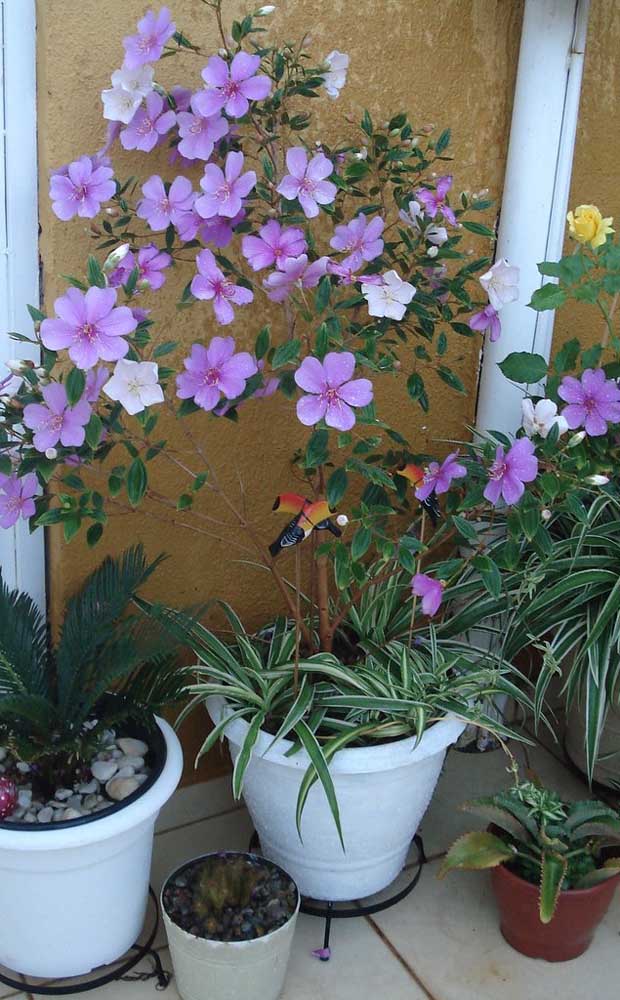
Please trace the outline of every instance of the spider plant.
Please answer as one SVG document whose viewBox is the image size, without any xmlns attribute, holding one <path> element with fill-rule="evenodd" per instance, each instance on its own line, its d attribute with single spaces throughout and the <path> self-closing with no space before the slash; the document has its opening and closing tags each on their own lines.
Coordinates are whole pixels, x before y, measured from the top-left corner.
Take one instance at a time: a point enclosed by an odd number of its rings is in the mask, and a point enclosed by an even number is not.
<svg viewBox="0 0 620 1000">
<path fill-rule="evenodd" d="M 344 664 L 332 653 L 320 652 L 295 661 L 295 632 L 285 618 L 278 618 L 269 630 L 250 635 L 229 605 L 219 604 L 232 628 L 232 641 L 224 642 L 213 632 L 185 614 L 139 600 L 140 605 L 194 651 L 198 661 L 194 668 L 195 680 L 187 689 L 192 698 L 181 714 L 176 725 L 212 694 L 226 698 L 227 711 L 204 741 L 198 756 L 205 754 L 224 734 L 233 720 L 245 719 L 250 725 L 233 770 L 234 797 L 241 796 L 244 776 L 261 728 L 273 735 L 273 742 L 287 738 L 293 741 L 292 753 L 304 749 L 309 759 L 296 802 L 298 832 L 307 795 L 317 780 L 321 783 L 342 840 L 338 805 L 329 767 L 330 760 L 342 748 L 414 736 L 417 744 L 427 728 L 450 712 L 506 738 L 513 735 L 503 724 L 487 716 L 480 706 L 483 699 L 506 693 L 523 702 L 529 701 L 510 678 L 510 666 L 487 653 L 473 659 L 466 643 L 439 644 L 434 628 L 412 647 L 401 641 L 376 642 L 368 638 L 359 640 L 355 666 Z"/>
<path fill-rule="evenodd" d="M 525 647 L 536 647 L 543 651 L 543 661 L 535 684 L 534 713 L 537 724 L 542 715 L 549 686 L 554 676 L 563 678 L 562 690 L 569 708 L 574 703 L 585 716 L 587 773 L 591 781 L 598 754 L 601 737 L 609 707 L 620 708 L 620 498 L 612 493 L 598 494 L 594 500 L 585 491 L 572 493 L 554 512 L 541 543 L 538 531 L 535 545 L 523 532 L 518 542 L 513 531 L 511 538 L 493 543 L 494 557 L 508 568 L 502 575 L 502 592 L 498 598 L 482 591 L 479 580 L 466 580 L 453 590 L 453 597 L 467 600 L 467 605 L 449 621 L 448 635 L 455 635 L 479 623 L 481 616 L 503 615 L 500 642 L 503 657 L 511 661 Z"/>
<path fill-rule="evenodd" d="M 19 760 L 35 764 L 40 779 L 55 789 L 58 779 L 89 758 L 103 730 L 130 719 L 147 726 L 154 726 L 153 713 L 180 698 L 185 678 L 174 655 L 178 645 L 167 631 L 157 627 L 141 613 L 126 614 L 136 592 L 160 564 L 161 558 L 148 564 L 141 545 L 126 551 L 119 559 L 107 558 L 67 604 L 57 646 L 50 643 L 45 619 L 27 594 L 9 589 L 0 576 L 0 745 L 7 745 Z"/>
<path fill-rule="evenodd" d="M 439 872 L 441 878 L 454 869 L 480 870 L 505 864 L 526 881 L 539 885 L 539 915 L 542 923 L 549 923 L 553 918 L 560 892 L 564 890 L 589 888 L 620 873 L 620 816 L 617 811 L 598 801 L 563 802 L 556 793 L 530 781 L 517 782 L 514 786 L 497 794 L 466 803 L 460 808 L 480 815 L 492 823 L 491 830 L 463 834 L 450 848 Z M 609 856 L 604 851 L 610 842 L 616 845 L 616 856 Z"/>
</svg>

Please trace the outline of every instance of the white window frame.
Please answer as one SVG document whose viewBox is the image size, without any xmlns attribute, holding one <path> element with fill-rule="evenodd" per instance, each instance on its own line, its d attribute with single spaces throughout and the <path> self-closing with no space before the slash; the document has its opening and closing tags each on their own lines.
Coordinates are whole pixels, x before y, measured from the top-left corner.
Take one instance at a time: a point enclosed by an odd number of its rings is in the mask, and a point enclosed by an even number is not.
<svg viewBox="0 0 620 1000">
<path fill-rule="evenodd" d="M 38 204 L 36 109 L 36 19 L 35 0 L 0 0 L 0 362 L 17 357 L 38 361 L 38 350 L 13 340 L 8 335 L 8 331 L 27 333 L 33 328 L 25 305 L 39 303 Z M 30 534 L 27 522 L 21 519 L 14 528 L 0 531 L 0 567 L 8 586 L 28 591 L 41 609 L 45 608 L 45 562 L 44 533 L 42 528 Z"/>
</svg>

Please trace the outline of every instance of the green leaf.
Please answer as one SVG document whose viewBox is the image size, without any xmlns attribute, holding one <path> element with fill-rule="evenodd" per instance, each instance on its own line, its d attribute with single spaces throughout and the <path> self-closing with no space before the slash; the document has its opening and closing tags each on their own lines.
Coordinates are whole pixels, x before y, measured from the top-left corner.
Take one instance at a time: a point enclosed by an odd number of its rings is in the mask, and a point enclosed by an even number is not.
<svg viewBox="0 0 620 1000">
<path fill-rule="evenodd" d="M 148 486 L 148 476 L 146 468 L 140 457 L 136 457 L 129 468 L 127 479 L 127 492 L 129 500 L 132 506 L 138 506 L 143 498 Z"/>
<path fill-rule="evenodd" d="M 568 863 L 565 857 L 549 852 L 544 852 L 542 860 L 539 906 L 539 915 L 542 923 L 547 925 L 552 919 L 554 914 L 557 901 L 566 872 Z"/>
<path fill-rule="evenodd" d="M 153 358 L 158 358 L 168 354 L 175 350 L 178 345 L 178 342 L 173 341 L 169 341 L 161 344 L 155 347 L 153 351 Z"/>
<path fill-rule="evenodd" d="M 241 797 L 244 776 L 251 757 L 252 751 L 260 733 L 260 730 L 265 718 L 265 712 L 259 711 L 254 717 L 250 725 L 242 746 L 235 762 L 233 773 L 233 793 L 235 800 Z"/>
<path fill-rule="evenodd" d="M 462 394 L 466 394 L 466 390 L 464 385 L 460 378 L 448 367 L 441 365 L 438 368 L 438 375 L 445 383 L 453 389 Z"/>
<path fill-rule="evenodd" d="M 452 520 L 457 530 L 462 537 L 473 544 L 477 544 L 478 540 L 478 534 L 475 528 L 466 518 L 459 515 L 452 515 Z"/>
<path fill-rule="evenodd" d="M 413 372 L 407 379 L 407 391 L 412 400 L 419 402 L 420 405 L 424 412 L 428 412 L 429 405 L 428 401 L 428 397 L 425 390 L 425 384 L 423 379 L 417 372 Z"/>
<path fill-rule="evenodd" d="M 270 343 L 270 330 L 269 326 L 264 326 L 260 331 L 256 339 L 255 346 L 255 353 L 257 360 L 261 360 L 266 354 L 269 349 Z"/>
<path fill-rule="evenodd" d="M 86 441 L 91 448 L 96 449 L 101 440 L 103 429 L 103 424 L 99 416 L 93 412 L 85 429 Z"/>
<path fill-rule="evenodd" d="M 102 523 L 95 523 L 88 528 L 86 537 L 88 546 L 93 547 L 97 544 L 101 537 L 104 529 Z"/>
<path fill-rule="evenodd" d="M 95 256 L 89 255 L 87 261 L 87 276 L 90 285 L 102 288 L 106 288 L 106 281 L 105 276 Z"/>
<path fill-rule="evenodd" d="M 489 832 L 482 831 L 467 833 L 456 840 L 449 850 L 438 872 L 438 877 L 443 878 L 449 872 L 455 869 L 480 870 L 495 867 L 514 857 L 514 850 L 500 838 Z"/>
<path fill-rule="evenodd" d="M 301 344 L 300 340 L 295 339 L 284 343 L 280 345 L 275 349 L 272 361 L 272 368 L 276 369 L 297 359 L 299 355 Z"/>
<path fill-rule="evenodd" d="M 556 309 L 563 305 L 566 300 L 566 293 L 558 284 L 549 283 L 544 285 L 533 293 L 531 302 L 527 305 L 537 311 L 542 311 Z"/>
<path fill-rule="evenodd" d="M 435 143 L 435 151 L 437 155 L 441 155 L 449 145 L 451 137 L 451 132 L 450 128 L 444 129 Z"/>
<path fill-rule="evenodd" d="M 501 576 L 498 568 L 493 560 L 487 556 L 479 555 L 474 557 L 472 563 L 474 567 L 478 571 L 486 589 L 494 598 L 499 598 L 501 591 Z"/>
<path fill-rule="evenodd" d="M 331 812 L 335 822 L 341 844 L 344 852 L 344 844 L 339 811 L 335 790 L 327 761 L 315 736 L 305 722 L 301 721 L 295 726 L 295 731 L 310 758 L 312 766 L 305 774 L 301 784 L 297 802 L 296 815 L 297 829 L 301 840 L 301 821 L 303 810 L 310 788 L 317 776 L 321 783 L 325 792 Z"/>
<path fill-rule="evenodd" d="M 328 431 L 321 429 L 314 432 L 310 438 L 306 449 L 305 460 L 305 464 L 306 468 L 314 468 L 325 463 L 328 456 L 327 444 L 328 445 Z"/>
<path fill-rule="evenodd" d="M 355 533 L 351 541 L 350 549 L 351 559 L 355 562 L 364 556 L 370 545 L 372 537 L 371 530 L 365 527 L 360 527 Z"/>
<path fill-rule="evenodd" d="M 494 230 L 482 224 L 476 222 L 461 220 L 463 228 L 477 235 L 483 236 L 494 240 L 496 235 Z"/>
<path fill-rule="evenodd" d="M 85 386 L 85 374 L 83 370 L 74 367 L 69 372 L 65 381 L 65 387 L 67 395 L 67 400 L 70 406 L 74 406 L 82 397 Z"/>
<path fill-rule="evenodd" d="M 335 510 L 346 492 L 348 484 L 348 477 L 346 471 L 342 468 L 336 468 L 327 481 L 327 499 L 331 509 Z"/>
<path fill-rule="evenodd" d="M 321 313 L 327 306 L 329 302 L 331 291 L 331 280 L 329 275 L 325 275 L 320 279 L 315 296 L 315 306 L 317 313 Z"/>
<path fill-rule="evenodd" d="M 538 382 L 547 375 L 548 363 L 543 356 L 528 352 L 512 352 L 503 361 L 498 363 L 500 369 L 505 377 L 515 382 L 529 384 Z"/>
<path fill-rule="evenodd" d="M 42 322 L 46 318 L 46 314 L 39 309 L 29 304 L 28 303 L 27 309 L 32 320 L 36 323 Z"/>
</svg>

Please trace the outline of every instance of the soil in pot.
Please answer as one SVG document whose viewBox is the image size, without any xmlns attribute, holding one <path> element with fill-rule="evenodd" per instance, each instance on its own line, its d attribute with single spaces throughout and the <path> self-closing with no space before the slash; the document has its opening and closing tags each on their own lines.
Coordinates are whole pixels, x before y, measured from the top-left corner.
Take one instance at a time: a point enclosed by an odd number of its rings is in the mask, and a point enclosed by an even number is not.
<svg viewBox="0 0 620 1000">
<path fill-rule="evenodd" d="M 229 852 L 196 859 L 173 875 L 165 886 L 162 899 L 165 912 L 175 924 L 193 936 L 215 941 L 235 942 L 255 940 L 275 931 L 290 920 L 297 908 L 298 896 L 296 885 L 285 872 L 276 865 L 259 856 Z"/>
</svg>

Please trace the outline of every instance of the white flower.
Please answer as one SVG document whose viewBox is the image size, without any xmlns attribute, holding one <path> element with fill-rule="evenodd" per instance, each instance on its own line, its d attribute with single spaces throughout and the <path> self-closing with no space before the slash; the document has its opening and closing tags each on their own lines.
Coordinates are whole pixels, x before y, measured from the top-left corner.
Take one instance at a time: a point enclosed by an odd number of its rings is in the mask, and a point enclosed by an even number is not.
<svg viewBox="0 0 620 1000">
<path fill-rule="evenodd" d="M 426 228 L 424 232 L 425 239 L 436 247 L 443 245 L 448 239 L 447 231 L 445 227 L 433 224 L 429 224 Z"/>
<path fill-rule="evenodd" d="M 147 406 L 163 402 L 164 398 L 162 389 L 158 382 L 158 365 L 153 362 L 136 362 L 122 358 L 116 363 L 112 377 L 103 387 L 103 391 L 110 399 L 120 402 L 126 412 L 132 415 L 142 411 Z"/>
<path fill-rule="evenodd" d="M 534 404 L 531 399 L 525 397 L 522 401 L 522 425 L 528 437 L 538 434 L 543 438 L 547 437 L 552 427 L 557 425 L 559 437 L 569 429 L 566 419 L 557 413 L 557 404 L 549 399 L 543 399 Z"/>
<path fill-rule="evenodd" d="M 334 49 L 324 60 L 324 65 L 328 71 L 323 74 L 324 86 L 329 97 L 333 99 L 338 99 L 340 90 L 344 87 L 346 81 L 347 71 L 349 64 L 349 56 Z"/>
<path fill-rule="evenodd" d="M 0 399 L 10 399 L 17 394 L 23 383 L 23 378 L 19 375 L 13 373 L 1 379 L 0 380 Z"/>
<path fill-rule="evenodd" d="M 151 65 L 145 64 L 134 69 L 128 69 L 124 67 L 114 72 L 111 77 L 111 82 L 113 87 L 121 87 L 126 91 L 136 96 L 145 97 L 152 91 L 153 87 L 154 70 Z"/>
<path fill-rule="evenodd" d="M 408 211 L 401 209 L 399 212 L 399 218 L 407 225 L 419 231 L 420 231 L 420 218 L 424 212 L 419 202 L 413 200 L 408 203 Z"/>
<path fill-rule="evenodd" d="M 117 121 L 127 125 L 130 122 L 141 103 L 142 99 L 140 95 L 134 93 L 126 90 L 122 86 L 118 86 L 111 89 L 106 89 L 101 92 L 101 98 L 104 106 L 103 117 L 108 120 L 113 121 Z"/>
<path fill-rule="evenodd" d="M 519 267 L 511 266 L 506 259 L 502 258 L 495 263 L 479 280 L 481 285 L 488 295 L 490 303 L 497 312 L 504 306 L 516 300 L 518 296 Z"/>
<path fill-rule="evenodd" d="M 386 317 L 396 320 L 400 320 L 405 316 L 406 306 L 412 299 L 416 292 L 414 286 L 400 278 L 396 271 L 390 270 L 383 275 L 383 284 L 379 285 L 362 283 L 361 290 L 368 303 L 369 316 Z"/>
<path fill-rule="evenodd" d="M 130 249 L 130 244 L 126 243 L 120 245 L 107 256 L 102 268 L 105 274 L 107 274 L 116 269 L 118 266 L 126 256 Z"/>
</svg>

